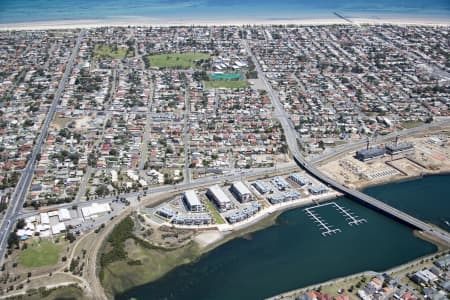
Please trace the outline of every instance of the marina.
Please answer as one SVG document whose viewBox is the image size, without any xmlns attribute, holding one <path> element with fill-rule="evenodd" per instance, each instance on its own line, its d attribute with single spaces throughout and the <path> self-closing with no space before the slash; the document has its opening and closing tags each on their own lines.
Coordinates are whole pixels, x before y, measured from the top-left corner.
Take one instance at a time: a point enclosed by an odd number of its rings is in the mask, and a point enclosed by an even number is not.
<svg viewBox="0 0 450 300">
<path fill-rule="evenodd" d="M 305 212 L 313 219 L 316 224 L 317 222 L 320 229 L 321 231 L 322 229 L 322 236 L 325 236 L 333 234 L 339 232 L 341 232 L 341 230 L 337 228 L 335 229 L 331 229 L 334 227 L 326 222 L 319 216 L 314 212 L 312 210 L 314 207 L 310 209 L 305 209 Z"/>
<path fill-rule="evenodd" d="M 327 202 L 329 203 L 320 204 L 304 209 L 307 215 L 317 224 L 319 228 L 322 232 L 322 236 L 328 236 L 342 231 L 338 228 L 334 228 L 334 226 L 327 223 L 315 210 L 322 207 L 329 206 L 333 207 L 343 216 L 350 226 L 355 225 L 357 226 L 361 224 L 366 222 L 366 219 L 360 218 L 350 210 L 340 205 L 335 202 Z"/>
<path fill-rule="evenodd" d="M 130 290 L 124 293 L 116 295 L 116 299 L 142 298 L 150 294 L 156 299 L 176 299 L 180 297 L 184 299 L 261 299 L 283 292 L 347 275 L 369 270 L 381 271 L 437 251 L 435 246 L 414 236 L 410 227 L 405 225 L 349 199 L 342 197 L 333 202 L 345 209 L 357 220 L 363 218 L 370 221 L 361 226 L 352 226 L 351 230 L 343 230 L 339 233 L 327 238 L 317 233 L 317 226 L 311 223 L 311 217 L 305 214 L 305 208 L 296 209 L 284 213 L 277 218 L 276 225 L 251 234 L 251 242 L 247 239 L 236 239 L 217 248 L 201 258 L 195 263 L 179 267 L 159 280 Z M 448 220 L 448 201 L 442 201 L 442 197 L 447 195 L 450 176 L 432 176 L 418 180 L 368 188 L 363 191 L 428 222 L 446 226 L 442 220 Z M 337 208 L 332 204 L 322 203 L 327 205 L 320 207 L 320 218 L 340 229 L 346 228 L 351 221 L 336 213 Z M 329 249 L 339 249 L 332 256 Z M 267 277 L 265 270 L 272 270 Z M 354 247 L 356 240 L 359 246 Z M 240 272 L 234 272 L 238 267 Z"/>
</svg>

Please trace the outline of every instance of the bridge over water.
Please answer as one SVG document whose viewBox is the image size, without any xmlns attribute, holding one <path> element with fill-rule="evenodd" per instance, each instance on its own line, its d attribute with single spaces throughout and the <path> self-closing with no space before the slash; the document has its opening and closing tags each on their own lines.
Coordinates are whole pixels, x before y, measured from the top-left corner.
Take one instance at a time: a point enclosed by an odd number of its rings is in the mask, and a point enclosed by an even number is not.
<svg viewBox="0 0 450 300">
<path fill-rule="evenodd" d="M 303 157 L 295 155 L 293 156 L 298 165 L 316 178 L 325 183 L 329 186 L 337 190 L 355 200 L 384 214 L 389 216 L 416 229 L 418 229 L 430 234 L 441 241 L 448 246 L 450 246 L 450 234 L 446 231 L 426 223 L 410 215 L 387 204 L 373 197 L 363 193 L 357 190 L 351 189 L 332 179 L 312 165 L 307 162 Z"/>
<path fill-rule="evenodd" d="M 296 162 L 300 167 L 319 180 L 324 183 L 347 196 L 361 203 L 382 213 L 414 228 L 422 231 L 432 236 L 450 248 L 450 234 L 444 230 L 426 223 L 377 199 L 361 192 L 357 190 L 351 189 L 331 178 L 319 170 L 312 164 L 305 160 L 299 149 L 297 132 L 293 124 L 280 101 L 278 95 L 273 89 L 271 85 L 268 81 L 258 61 L 251 50 L 247 42 L 245 40 L 244 45 L 248 53 L 251 57 L 258 73 L 258 76 L 265 86 L 275 111 L 275 115 L 280 122 L 282 126 L 289 149 Z"/>
</svg>

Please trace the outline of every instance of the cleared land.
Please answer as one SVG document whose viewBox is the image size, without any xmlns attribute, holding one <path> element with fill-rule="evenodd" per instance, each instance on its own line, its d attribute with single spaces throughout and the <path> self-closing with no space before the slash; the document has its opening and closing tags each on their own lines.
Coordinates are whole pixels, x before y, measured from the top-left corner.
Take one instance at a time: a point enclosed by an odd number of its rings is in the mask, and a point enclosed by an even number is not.
<svg viewBox="0 0 450 300">
<path fill-rule="evenodd" d="M 124 47 L 112 46 L 105 44 L 96 44 L 94 48 L 94 51 L 93 56 L 94 60 L 111 59 L 121 59 L 126 57 L 128 53 L 128 49 Z"/>
<path fill-rule="evenodd" d="M 205 201 L 208 211 L 210 212 L 213 218 L 215 223 L 218 224 L 225 224 L 225 222 L 221 216 L 212 202 L 208 201 Z"/>
<path fill-rule="evenodd" d="M 229 88 L 234 89 L 245 88 L 248 86 L 248 82 L 243 80 L 217 80 L 213 81 L 206 81 L 204 82 L 205 86 L 207 89 L 218 88 Z"/>
<path fill-rule="evenodd" d="M 199 53 L 183 53 L 179 54 L 169 54 L 151 55 L 146 57 L 149 63 L 150 67 L 169 68 L 177 69 L 181 69 L 196 68 L 196 61 L 208 59 L 210 56 L 209 54 Z"/>
<path fill-rule="evenodd" d="M 407 129 L 416 127 L 424 125 L 424 122 L 418 121 L 411 121 L 409 122 L 405 122 L 401 123 L 402 127 Z"/>
<path fill-rule="evenodd" d="M 40 242 L 36 242 L 29 244 L 27 249 L 23 251 L 20 255 L 20 263 L 26 267 L 30 268 L 34 268 L 43 266 L 56 264 L 58 261 L 59 254 L 61 250 L 60 246 L 48 241 L 42 241 Z"/>
<path fill-rule="evenodd" d="M 66 127 L 68 123 L 72 122 L 73 120 L 69 118 L 59 117 L 61 116 L 56 115 L 54 119 L 54 123 L 57 128 L 60 129 L 64 128 Z"/>
</svg>

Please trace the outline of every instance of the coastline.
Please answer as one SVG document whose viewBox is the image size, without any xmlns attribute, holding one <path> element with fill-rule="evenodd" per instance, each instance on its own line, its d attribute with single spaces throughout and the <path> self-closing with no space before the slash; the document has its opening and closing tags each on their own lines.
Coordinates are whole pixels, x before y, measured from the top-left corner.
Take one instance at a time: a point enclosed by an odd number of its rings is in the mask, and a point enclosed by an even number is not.
<svg viewBox="0 0 450 300">
<path fill-rule="evenodd" d="M 285 212 L 296 208 L 314 205 L 313 201 L 303 199 L 299 201 L 294 201 L 275 207 L 270 211 L 264 211 L 259 215 L 255 215 L 250 219 L 225 230 L 220 230 L 217 228 L 202 228 L 182 226 L 175 227 L 200 231 L 194 237 L 192 241 L 183 246 L 172 249 L 168 249 L 160 248 L 156 250 L 165 253 L 165 259 L 170 261 L 170 267 L 164 270 L 160 270 L 151 274 L 151 279 L 143 281 L 143 278 L 139 278 L 139 283 L 135 282 L 128 277 L 116 274 L 115 284 L 114 287 L 118 290 L 111 290 L 109 286 L 105 286 L 102 284 L 107 296 L 112 296 L 118 293 L 122 293 L 130 289 L 156 281 L 182 265 L 194 263 L 200 259 L 204 255 L 226 243 L 237 238 L 245 238 L 253 233 L 275 225 L 279 216 Z M 332 194 L 324 195 L 318 199 L 315 199 L 316 203 L 330 201 L 342 196 L 334 191 Z M 126 266 L 127 270 L 121 269 L 125 275 L 131 270 L 137 266 Z M 184 257 L 177 257 L 177 253 L 184 253 L 188 255 Z M 104 240 L 101 247 L 104 247 Z"/>
<path fill-rule="evenodd" d="M 292 203 L 273 212 L 261 216 L 250 223 L 240 226 L 236 229 L 225 234 L 220 239 L 216 239 L 214 242 L 205 244 L 203 248 L 201 244 L 198 244 L 201 249 L 206 251 L 201 253 L 206 253 L 235 238 L 250 233 L 267 228 L 276 223 L 276 219 L 285 212 L 302 207 L 306 207 L 315 204 L 302 202 L 300 203 Z M 394 183 L 398 183 L 410 181 L 419 180 L 425 177 L 434 176 L 443 176 L 450 175 L 450 170 L 444 170 L 441 172 L 433 172 L 425 173 L 420 176 L 409 176 L 405 178 L 395 178 L 381 182 L 376 182 L 372 183 L 368 182 L 357 189 L 361 191 L 368 188 Z M 435 241 L 431 240 L 420 234 L 416 234 L 414 229 L 414 234 L 419 238 L 433 244 L 438 247 L 443 246 Z M 318 203 L 327 202 L 344 196 L 342 195 L 331 195 L 318 201 Z M 272 220 L 269 225 L 265 224 L 268 219 Z M 205 231 L 209 233 L 214 230 L 212 230 Z M 264 226 L 261 226 L 260 223 L 264 223 Z"/>
<path fill-rule="evenodd" d="M 241 226 L 232 231 L 224 232 L 217 230 L 206 230 L 199 233 L 194 240 L 199 250 L 195 258 L 183 262 L 175 266 L 166 272 L 159 274 L 159 276 L 153 280 L 146 282 L 145 284 L 156 281 L 182 265 L 192 263 L 200 259 L 204 255 L 213 250 L 236 238 L 246 238 L 246 236 L 269 227 L 276 225 L 278 217 L 285 212 L 294 209 L 301 207 L 306 207 L 314 203 L 303 203 L 305 202 L 295 205 L 287 206 L 268 214 L 264 214 L 252 222 L 244 224 L 246 226 Z M 437 250 L 431 255 L 434 255 L 443 249 L 442 245 L 424 235 L 416 231 L 412 231 L 414 236 L 436 246 Z M 391 183 L 412 180 L 419 180 L 425 176 L 436 176 L 449 174 L 449 172 L 444 172 L 440 173 L 435 173 L 427 174 L 418 178 L 414 176 L 398 180 L 388 181 Z M 203 243 L 198 241 L 197 236 L 205 234 L 214 239 Z M 332 201 L 332 200 L 340 197 L 341 196 L 328 197 L 324 199 L 320 202 Z M 386 183 L 368 184 L 363 188 L 366 188 L 382 184 L 387 184 Z M 137 286 L 129 286 L 126 290 L 132 289 Z M 344 278 L 354 276 L 354 274 L 343 277 Z M 323 285 L 323 283 L 321 283 L 316 286 Z M 422 259 L 420 257 L 416 259 Z M 397 268 L 398 266 L 392 267 Z"/>
<path fill-rule="evenodd" d="M 419 175 L 413 174 L 415 175 L 401 177 L 397 176 L 383 180 L 377 181 L 372 183 L 369 181 L 363 183 L 357 186 L 356 189 L 360 191 L 363 191 L 368 188 L 386 185 L 386 184 L 397 183 L 407 182 L 417 180 L 419 180 L 426 177 L 433 176 L 443 176 L 450 175 L 450 170 L 446 169 L 443 170 L 438 172 L 433 172 L 431 171 L 427 172 L 423 172 L 423 173 Z"/>
<path fill-rule="evenodd" d="M 336 286 L 337 284 L 352 280 L 352 279 L 359 278 L 363 276 L 369 276 L 373 277 L 377 275 L 386 273 L 388 274 L 392 274 L 397 272 L 401 272 L 409 267 L 419 264 L 423 260 L 427 260 L 436 259 L 440 255 L 444 253 L 448 253 L 448 250 L 437 250 L 436 252 L 425 256 L 421 256 L 409 262 L 393 267 L 389 269 L 377 272 L 369 270 L 329 280 L 289 291 L 285 292 L 266 298 L 266 300 L 280 300 L 285 298 L 290 299 L 294 296 L 304 292 L 314 290 L 328 286 Z"/>
<path fill-rule="evenodd" d="M 291 18 L 285 19 L 281 18 L 267 19 L 191 19 L 170 20 L 166 21 L 153 18 L 144 18 L 140 17 L 123 20 L 119 19 L 107 19 L 103 20 L 99 19 L 70 20 L 40 21 L 28 22 L 0 23 L 0 31 L 43 30 L 83 29 L 106 27 L 125 27 L 130 26 L 137 27 L 141 26 L 146 27 L 197 26 L 227 26 L 282 25 L 314 26 L 327 25 L 343 25 L 347 24 L 362 25 L 388 25 L 411 26 L 450 26 L 450 19 L 441 18 L 431 19 L 420 17 L 406 16 L 387 16 L 389 17 L 371 18 L 351 18 L 352 23 L 338 17 L 318 18 Z"/>
</svg>

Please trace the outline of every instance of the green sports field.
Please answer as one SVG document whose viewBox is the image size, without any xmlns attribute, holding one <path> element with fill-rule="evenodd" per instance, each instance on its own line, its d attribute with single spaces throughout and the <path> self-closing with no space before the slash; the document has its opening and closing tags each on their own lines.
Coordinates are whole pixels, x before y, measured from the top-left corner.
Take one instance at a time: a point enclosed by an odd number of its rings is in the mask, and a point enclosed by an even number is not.
<svg viewBox="0 0 450 300">
<path fill-rule="evenodd" d="M 196 67 L 196 61 L 202 59 L 207 59 L 211 56 L 209 54 L 199 53 L 183 53 L 179 54 L 169 54 L 151 55 L 146 57 L 149 62 L 150 67 L 166 68 L 179 69 L 187 69 Z"/>
<path fill-rule="evenodd" d="M 20 262 L 24 267 L 32 268 L 55 264 L 58 262 L 59 254 L 61 250 L 60 246 L 48 241 L 42 241 L 38 242 L 34 242 L 28 245 L 28 248 L 20 254 Z"/>
<path fill-rule="evenodd" d="M 121 59 L 126 57 L 127 53 L 127 49 L 124 47 L 118 47 L 116 48 L 106 44 L 96 44 L 94 48 L 94 51 L 93 56 L 94 60 L 111 59 Z"/>
<path fill-rule="evenodd" d="M 248 82 L 243 80 L 236 80 L 231 81 L 229 80 L 217 80 L 213 81 L 205 81 L 205 88 L 209 89 L 218 88 L 227 88 L 234 89 L 245 88 L 248 86 Z"/>
</svg>

